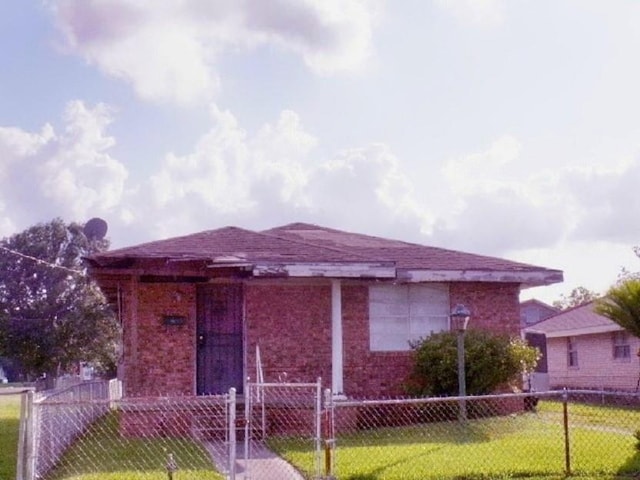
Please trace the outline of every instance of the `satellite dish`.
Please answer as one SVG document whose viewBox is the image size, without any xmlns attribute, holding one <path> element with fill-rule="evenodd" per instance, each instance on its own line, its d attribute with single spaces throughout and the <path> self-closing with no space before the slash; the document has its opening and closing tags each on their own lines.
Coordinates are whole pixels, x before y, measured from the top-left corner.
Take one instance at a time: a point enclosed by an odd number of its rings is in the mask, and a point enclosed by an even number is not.
<svg viewBox="0 0 640 480">
<path fill-rule="evenodd" d="M 100 218 L 95 217 L 86 222 L 83 231 L 86 237 L 90 240 L 102 240 L 105 236 L 107 232 L 108 226 L 106 221 Z"/>
</svg>

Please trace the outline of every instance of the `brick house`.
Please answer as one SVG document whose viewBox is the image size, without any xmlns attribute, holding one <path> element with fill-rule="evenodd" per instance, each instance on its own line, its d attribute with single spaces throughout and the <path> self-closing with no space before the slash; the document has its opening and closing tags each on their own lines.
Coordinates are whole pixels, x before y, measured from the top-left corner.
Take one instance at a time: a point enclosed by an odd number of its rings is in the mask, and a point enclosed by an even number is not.
<svg viewBox="0 0 640 480">
<path fill-rule="evenodd" d="M 318 377 L 335 392 L 359 398 L 402 394 L 404 381 L 412 366 L 409 341 L 449 328 L 449 315 L 452 306 L 462 302 L 472 311 L 471 326 L 515 335 L 519 334 L 520 311 L 519 290 L 563 281 L 561 271 L 489 257 L 347 232 L 307 224 L 295 223 L 259 232 L 227 227 L 101 253 L 86 259 L 91 274 L 117 311 L 123 327 L 123 349 L 119 374 L 126 396 L 215 394 L 225 392 L 232 386 L 242 393 L 244 378 L 255 378 L 256 346 L 260 349 L 265 381 L 275 381 L 286 373 L 287 381 L 314 381 Z"/>
<path fill-rule="evenodd" d="M 640 362 L 637 354 L 640 348 L 640 340 L 607 318 L 593 311 L 593 301 L 579 306 L 566 310 L 536 324 L 529 326 L 524 330 L 526 334 L 541 334 L 546 336 L 546 361 L 548 368 L 548 387 L 554 389 L 566 387 L 613 390 L 633 390 L 637 388 L 640 372 Z"/>
</svg>

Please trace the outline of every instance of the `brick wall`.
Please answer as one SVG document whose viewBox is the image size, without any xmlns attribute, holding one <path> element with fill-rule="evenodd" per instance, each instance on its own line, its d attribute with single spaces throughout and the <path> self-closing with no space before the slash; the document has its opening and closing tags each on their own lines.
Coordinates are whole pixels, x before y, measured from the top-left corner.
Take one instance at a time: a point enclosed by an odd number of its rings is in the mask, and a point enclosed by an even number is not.
<svg viewBox="0 0 640 480">
<path fill-rule="evenodd" d="M 520 316 L 519 285 L 508 283 L 491 283 L 470 282 L 466 283 L 451 283 L 450 288 L 450 301 L 452 307 L 460 302 L 469 308 L 472 314 L 468 328 L 478 328 L 511 335 L 519 335 Z"/>
<path fill-rule="evenodd" d="M 124 331 L 124 350 L 123 354 L 125 395 L 130 397 L 137 396 L 155 396 L 192 395 L 195 390 L 195 330 L 196 326 L 195 303 L 195 289 L 194 285 L 165 283 L 151 284 L 138 283 L 131 286 L 125 297 L 125 309 L 127 321 Z M 163 324 L 164 315 L 177 315 L 186 317 L 185 325 L 168 326 Z M 137 298 L 132 297 L 136 292 Z"/>
<path fill-rule="evenodd" d="M 266 284 L 247 284 L 245 291 L 245 311 L 248 346 L 247 353 L 247 375 L 255 380 L 255 347 L 259 343 L 265 381 L 270 382 L 285 380 L 291 382 L 315 382 L 318 376 L 322 377 L 324 385 L 328 385 L 331 379 L 331 285 L 274 284 L 270 282 Z"/>
</svg>

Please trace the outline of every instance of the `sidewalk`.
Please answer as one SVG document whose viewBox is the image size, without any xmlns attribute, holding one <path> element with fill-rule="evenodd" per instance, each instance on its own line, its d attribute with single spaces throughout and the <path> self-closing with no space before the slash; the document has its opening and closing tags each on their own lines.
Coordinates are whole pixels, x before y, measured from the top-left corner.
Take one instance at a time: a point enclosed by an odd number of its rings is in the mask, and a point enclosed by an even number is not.
<svg viewBox="0 0 640 480">
<path fill-rule="evenodd" d="M 250 457 L 245 464 L 244 442 L 238 442 L 236 452 L 236 480 L 304 480 L 304 477 L 290 464 L 260 443 L 253 443 L 250 447 Z M 226 472 L 228 468 L 228 459 L 224 457 L 221 453 L 226 451 L 226 447 L 221 447 L 220 443 L 209 442 L 205 445 L 219 471 Z"/>
</svg>

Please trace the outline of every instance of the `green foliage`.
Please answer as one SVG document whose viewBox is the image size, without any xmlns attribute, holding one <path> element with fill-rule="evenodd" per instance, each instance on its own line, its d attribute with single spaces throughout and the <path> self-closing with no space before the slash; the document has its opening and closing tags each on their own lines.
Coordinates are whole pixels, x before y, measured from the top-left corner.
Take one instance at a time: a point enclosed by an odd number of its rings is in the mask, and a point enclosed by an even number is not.
<svg viewBox="0 0 640 480">
<path fill-rule="evenodd" d="M 628 278 L 621 281 L 609 289 L 603 298 L 597 301 L 594 310 L 598 313 L 608 318 L 622 327 L 634 335 L 640 337 L 640 278 Z"/>
<path fill-rule="evenodd" d="M 579 306 L 597 299 L 600 295 L 584 287 L 580 286 L 575 288 L 567 295 L 562 294 L 560 300 L 554 301 L 553 306 L 561 310 L 567 310 L 567 309 Z"/>
<path fill-rule="evenodd" d="M 27 377 L 34 378 L 44 373 L 57 374 L 70 370 L 80 361 L 94 362 L 104 369 L 112 369 L 115 361 L 118 332 L 117 322 L 99 290 L 88 277 L 81 257 L 106 249 L 108 241 L 88 241 L 82 230 L 82 226 L 74 223 L 67 225 L 60 219 L 55 219 L 48 223 L 35 225 L 22 232 L 0 241 L 0 356 L 11 358 L 19 364 Z"/>
<path fill-rule="evenodd" d="M 522 374 L 530 372 L 534 369 L 540 356 L 539 352 L 536 348 L 528 346 L 522 339 L 496 335 L 486 331 L 470 329 L 465 334 L 465 366 L 466 392 L 471 395 L 479 395 L 491 393 L 498 387 L 519 379 Z M 411 381 L 407 388 L 412 395 L 430 396 L 456 395 L 458 391 L 457 334 L 452 332 L 440 332 L 413 344 L 415 355 L 415 363 Z"/>
</svg>

